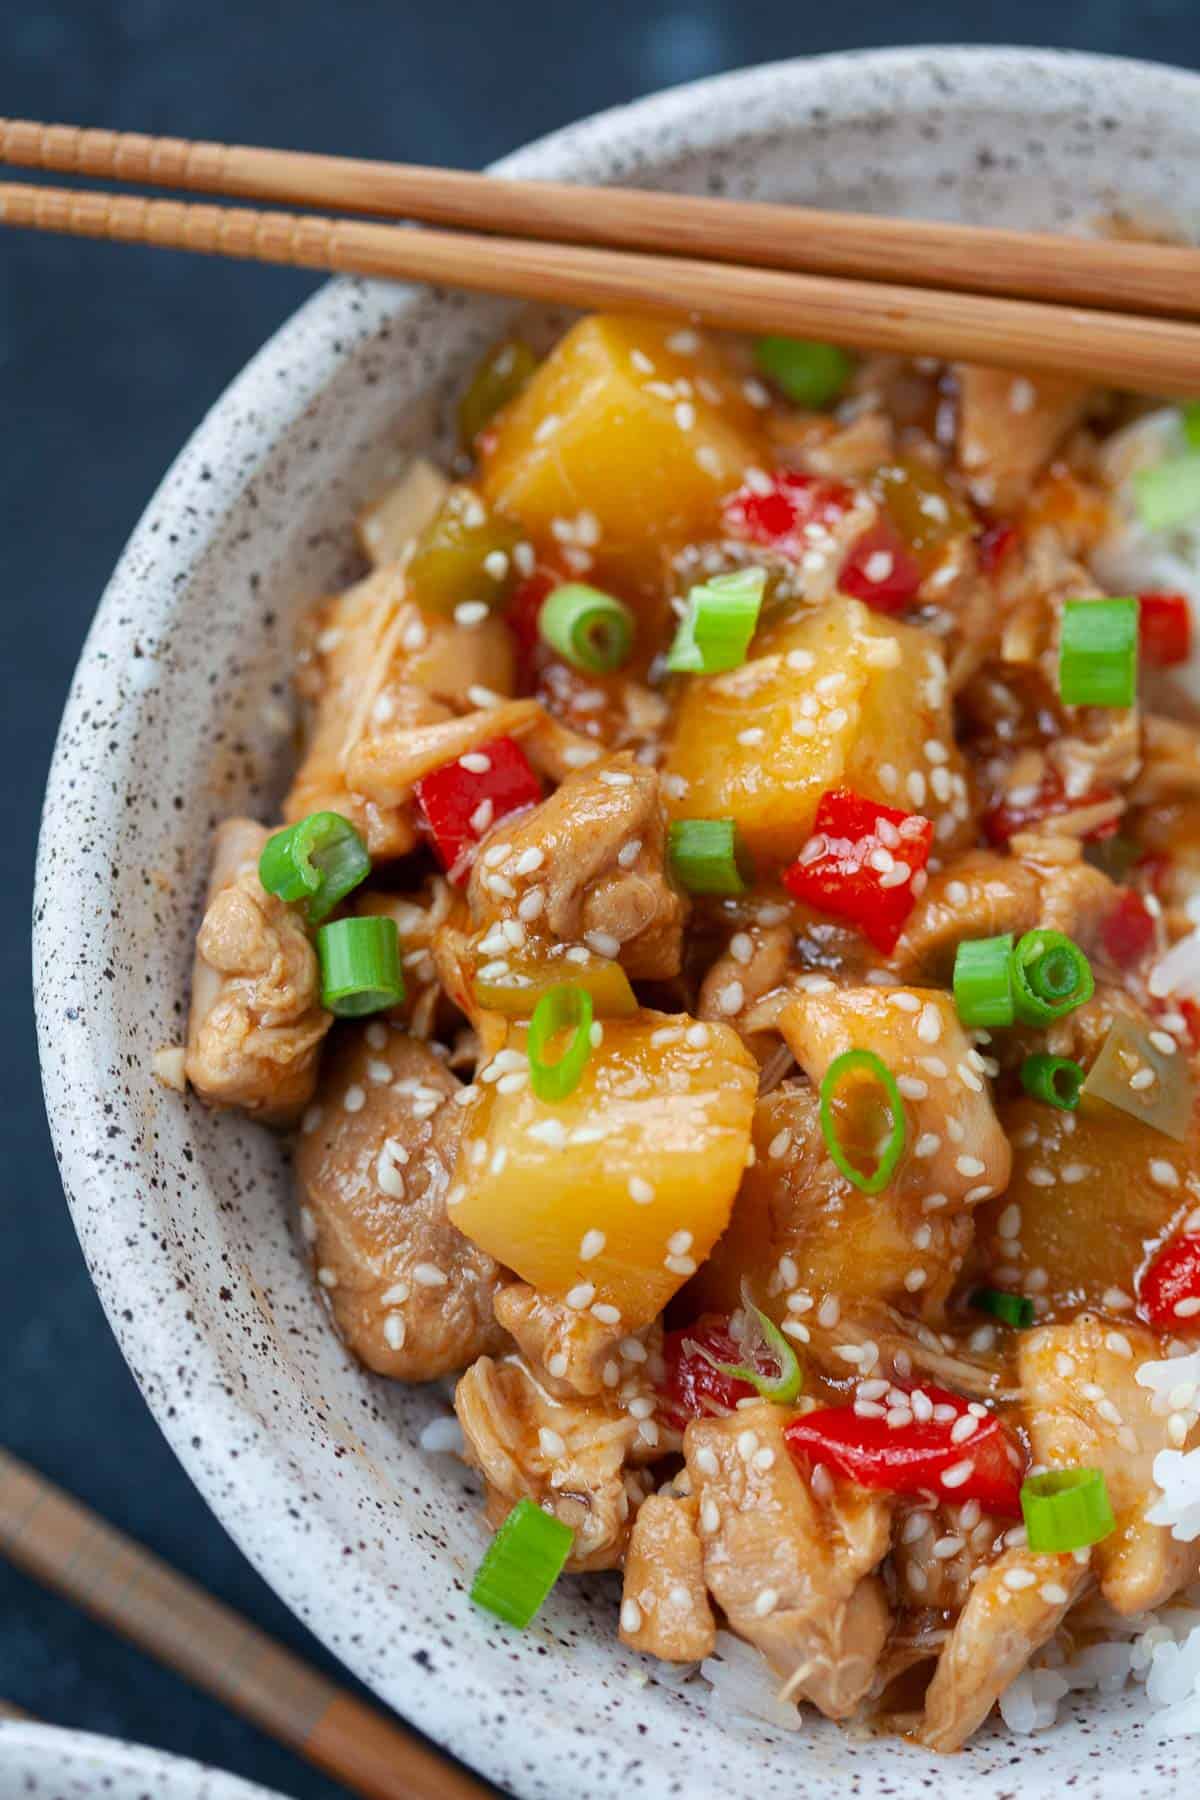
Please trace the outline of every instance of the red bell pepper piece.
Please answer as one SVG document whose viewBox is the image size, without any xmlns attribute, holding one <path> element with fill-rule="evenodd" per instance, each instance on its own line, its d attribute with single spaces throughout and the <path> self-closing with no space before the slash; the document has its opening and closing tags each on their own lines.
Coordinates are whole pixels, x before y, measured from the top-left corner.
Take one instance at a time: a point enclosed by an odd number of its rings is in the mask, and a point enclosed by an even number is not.
<svg viewBox="0 0 1200 1800">
<path fill-rule="evenodd" d="M 762 491 L 747 484 L 735 492 L 724 504 L 724 523 L 729 534 L 799 557 L 808 550 L 855 505 L 855 491 L 845 483 L 781 468 L 769 477 L 770 487 Z"/>
<path fill-rule="evenodd" d="M 1113 799 L 1111 791 L 1097 788 L 1081 796 L 1068 797 L 1057 775 L 1047 775 L 1035 794 L 1019 801 L 1004 800 L 985 811 L 982 820 L 983 831 L 992 845 L 1002 848 L 1014 834 L 1027 830 L 1050 817 Z M 1119 828 L 1116 819 L 1085 834 L 1084 841 L 1095 842 L 1114 836 Z"/>
<path fill-rule="evenodd" d="M 1126 888 L 1101 926 L 1101 939 L 1107 954 L 1120 967 L 1127 968 L 1138 962 L 1150 947 L 1155 937 L 1154 919 L 1141 895 L 1134 890 Z"/>
<path fill-rule="evenodd" d="M 728 1316 L 706 1313 L 685 1329 L 669 1331 L 663 1341 L 665 1372 L 658 1385 L 661 1398 L 659 1415 L 671 1428 L 682 1431 L 690 1419 L 703 1416 L 725 1415 L 735 1410 L 739 1399 L 756 1397 L 752 1384 L 723 1375 L 707 1358 L 733 1365 L 745 1363 L 745 1349 L 730 1334 Z"/>
<path fill-rule="evenodd" d="M 486 757 L 487 768 L 466 767 L 462 758 L 443 765 L 416 782 L 414 792 L 422 822 L 451 881 L 458 882 L 465 878 L 477 843 L 500 819 L 538 803 L 542 797 L 541 785 L 518 742 L 505 735 L 485 743 L 468 755 L 468 763 Z"/>
<path fill-rule="evenodd" d="M 886 614 L 895 614 L 905 609 L 917 595 L 922 579 L 921 569 L 892 523 L 882 516 L 859 537 L 849 549 L 838 577 L 838 590 Z"/>
<path fill-rule="evenodd" d="M 1151 592 L 1139 595 L 1139 636 L 1141 653 L 1148 663 L 1162 668 L 1187 662 L 1191 651 L 1191 615 L 1187 597 L 1178 593 Z"/>
<path fill-rule="evenodd" d="M 927 879 L 925 870 L 933 840 L 933 824 L 929 819 L 877 803 L 846 788 L 827 791 L 818 804 L 813 833 L 795 862 L 783 871 L 782 879 L 790 892 L 804 903 L 856 925 L 883 954 L 890 954 Z"/>
<path fill-rule="evenodd" d="M 986 574 L 995 574 L 1016 548 L 1019 541 L 1019 533 L 1010 521 L 1000 520 L 986 526 L 979 535 L 976 547 L 980 570 Z"/>
<path fill-rule="evenodd" d="M 1143 1274 L 1139 1286 L 1139 1301 L 1144 1315 L 1152 1325 L 1163 1331 L 1200 1330 L 1200 1234 L 1184 1233 L 1172 1239 L 1156 1254 Z"/>
<path fill-rule="evenodd" d="M 980 1418 L 971 1435 L 954 1439 L 957 1422 L 969 1414 L 969 1403 L 956 1394 L 933 1387 L 922 1388 L 934 1408 L 933 1417 L 890 1426 L 885 1416 L 861 1416 L 850 1404 L 818 1409 L 793 1419 L 783 1430 L 790 1451 L 800 1465 L 823 1465 L 864 1487 L 906 1494 L 928 1493 L 960 1503 L 974 1498 L 989 1513 L 1018 1517 L 1024 1458 L 1016 1438 L 993 1413 Z"/>
</svg>

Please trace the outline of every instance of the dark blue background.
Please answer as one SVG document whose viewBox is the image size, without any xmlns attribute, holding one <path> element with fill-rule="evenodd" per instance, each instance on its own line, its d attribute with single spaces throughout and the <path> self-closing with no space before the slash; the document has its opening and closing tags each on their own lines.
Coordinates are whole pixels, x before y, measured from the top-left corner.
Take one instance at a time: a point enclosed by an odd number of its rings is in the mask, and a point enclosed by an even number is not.
<svg viewBox="0 0 1200 1800">
<path fill-rule="evenodd" d="M 332 1666 L 246 1565 L 176 1466 L 125 1370 L 93 1294 L 66 1214 L 42 1117 L 27 977 L 29 892 L 41 790 L 62 700 L 90 616 L 123 543 L 168 462 L 223 386 L 315 282 L 301 274 L 15 234 L 0 237 L 0 663 L 5 678 L 0 720 L 0 844 L 8 874 L 0 884 L 0 983 L 10 1024 L 0 1037 L 0 1096 L 6 1195 L 0 1246 L 0 1440 L 316 1663 Z M 788 0 L 397 0 L 213 0 L 188 6 L 172 0 L 6 0 L 0 8 L 0 111 L 6 115 L 474 166 L 572 118 L 681 80 L 787 55 L 898 42 L 1002 41 L 1118 52 L 1195 66 L 1200 62 L 1200 18 L 1193 0 L 1012 0 L 1000 11 L 962 0 L 845 0 L 829 11 Z M 221 1764 L 299 1797 L 339 1791 L 252 1731 L 0 1564 L 0 1694 L 50 1720 L 130 1737 Z"/>
</svg>

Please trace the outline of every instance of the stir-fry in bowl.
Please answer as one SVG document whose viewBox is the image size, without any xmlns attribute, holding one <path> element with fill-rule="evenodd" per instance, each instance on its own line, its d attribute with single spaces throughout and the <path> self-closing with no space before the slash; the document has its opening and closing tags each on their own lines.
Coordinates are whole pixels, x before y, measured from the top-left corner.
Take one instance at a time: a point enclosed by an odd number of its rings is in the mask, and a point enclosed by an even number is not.
<svg viewBox="0 0 1200 1800">
<path fill-rule="evenodd" d="M 299 1226 L 332 1328 L 370 1371 L 399 1382 L 453 1378 L 463 1457 L 481 1474 L 492 1539 L 472 1596 L 515 1630 L 529 1624 L 560 1574 L 619 1570 L 623 1644 L 737 1691 L 777 1724 L 804 1706 L 957 1750 L 993 1709 L 1026 1730 L 1082 1664 L 1138 1637 L 1155 1654 L 1154 1619 L 1200 1576 L 1200 1131 L 1194 1093 L 1200 1022 L 1200 728 L 1184 687 L 1200 570 L 1200 436 L 1195 415 L 1045 377 L 870 356 L 789 340 L 736 341 L 629 316 L 585 316 L 541 354 L 515 336 L 489 350 L 461 396 L 455 466 L 416 462 L 357 519 L 367 574 L 309 611 L 291 669 L 307 726 L 281 817 L 218 824 L 185 1041 L 162 1051 L 162 1078 L 292 1133 Z"/>
</svg>

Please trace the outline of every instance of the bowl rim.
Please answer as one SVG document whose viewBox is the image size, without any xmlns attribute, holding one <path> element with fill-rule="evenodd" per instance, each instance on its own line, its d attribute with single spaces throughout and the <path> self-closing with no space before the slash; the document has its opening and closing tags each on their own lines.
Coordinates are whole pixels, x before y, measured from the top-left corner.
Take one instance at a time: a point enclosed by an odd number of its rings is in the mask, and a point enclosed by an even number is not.
<svg viewBox="0 0 1200 1800">
<path fill-rule="evenodd" d="M 335 1641 L 309 1605 L 318 1523 L 325 1526 L 332 1561 L 337 1541 L 319 1514 L 309 1514 L 304 1530 L 275 1515 L 260 1531 L 253 1527 L 252 1493 L 292 1485 L 286 1452 L 265 1434 L 241 1429 L 249 1409 L 217 1380 L 197 1380 L 192 1393 L 168 1408 L 162 1385 L 149 1379 L 169 1340 L 163 1313 L 138 1308 L 136 1282 L 122 1269 L 120 1230 L 113 1224 L 106 1279 L 100 1276 L 101 1254 L 81 1234 L 81 1194 L 98 1180 L 96 1097 L 103 1072 L 96 1026 L 63 1042 L 37 971 L 61 938 L 68 899 L 54 885 L 54 862 L 69 853 L 71 822 L 89 785 L 103 811 L 100 776 L 72 781 L 71 741 L 87 699 L 85 676 L 103 667 L 111 684 L 134 651 L 139 620 L 125 602 L 125 582 L 151 551 L 169 591 L 186 588 L 188 573 L 203 555 L 213 533 L 165 549 L 157 525 L 182 505 L 190 487 L 231 506 L 338 369 L 347 351 L 334 342 L 343 326 L 348 347 L 363 333 L 364 313 L 395 318 L 422 292 L 341 278 L 328 282 L 291 314 L 220 395 L 168 469 L 129 539 L 99 604 L 73 677 L 51 763 L 38 847 L 33 934 L 35 1005 L 43 1085 L 60 1175 L 91 1275 L 118 1343 L 160 1428 L 194 1484 L 264 1579 L 354 1673 L 369 1681 L 366 1649 Z M 863 77 L 897 82 L 942 71 L 955 77 L 955 105 L 1005 92 L 1011 81 L 1023 81 L 1031 114 L 1037 114 L 1039 75 L 1118 78 L 1148 106 L 1158 99 L 1196 104 L 1200 75 L 1170 65 L 1119 56 L 1016 46 L 932 45 L 831 53 L 758 64 L 673 87 L 608 109 L 534 140 L 489 167 L 497 175 L 568 180 L 618 142 L 653 159 L 657 137 L 686 120 L 690 155 L 737 144 L 727 122 L 731 104 L 754 122 L 756 102 L 786 90 L 793 106 L 799 93 L 826 104 L 831 125 L 861 106 Z M 477 1713 L 440 1683 L 436 1708 L 425 1685 L 419 1726 L 444 1748 L 478 1768 Z M 240 1440 L 240 1458 L 218 1486 L 192 1445 L 198 1425 Z M 510 1709 L 502 1721 L 489 1721 L 492 1768 L 502 1745 L 515 1769 L 530 1752 L 529 1725 Z M 569 1757 L 580 1743 L 575 1721 L 539 1720 L 541 1737 Z M 207 1338 L 193 1345 L 199 1374 L 219 1372 L 217 1354 Z M 264 405 L 264 377 L 286 365 L 290 376 Z M 821 83 L 849 76 L 848 92 L 823 92 Z M 320 349 L 314 347 L 313 325 L 323 328 Z M 417 1699 L 415 1684 L 402 1703 Z"/>
<path fill-rule="evenodd" d="M 86 1775 L 104 1779 L 107 1791 L 121 1792 L 110 1785 L 120 1780 L 127 1783 L 125 1795 L 154 1793 L 161 1800 L 285 1800 L 278 1792 L 216 1767 L 159 1748 L 80 1729 L 50 1725 L 37 1720 L 19 1718 L 0 1720 L 0 1772 L 19 1763 L 38 1780 L 48 1784 Z"/>
</svg>

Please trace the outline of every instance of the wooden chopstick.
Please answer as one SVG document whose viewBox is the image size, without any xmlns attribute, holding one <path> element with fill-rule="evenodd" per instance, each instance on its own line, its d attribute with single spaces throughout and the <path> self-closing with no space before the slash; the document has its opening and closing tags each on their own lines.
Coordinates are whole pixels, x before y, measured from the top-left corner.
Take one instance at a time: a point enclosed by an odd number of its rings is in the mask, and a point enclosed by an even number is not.
<svg viewBox="0 0 1200 1800">
<path fill-rule="evenodd" d="M 32 1717 L 28 1713 L 13 1703 L 0 1698 L 0 1721 L 27 1721 Z"/>
<path fill-rule="evenodd" d="M 41 1583 L 52 1588 L 367 1800 L 481 1800 L 489 1790 L 418 1742 L 385 1715 L 345 1692 L 187 1579 L 74 1501 L 0 1448 L 0 1553 Z"/>
<path fill-rule="evenodd" d="M 633 249 L 787 270 L 1185 317 L 1200 317 L 1200 250 L 1190 247 L 1062 237 L 1050 234 L 846 213 L 782 204 L 500 178 L 469 172 L 337 156 L 0 119 L 0 163 L 266 202 L 410 219 L 520 237 Z"/>
<path fill-rule="evenodd" d="M 825 339 L 873 349 L 1072 374 L 1131 389 L 1188 396 L 1200 394 L 1200 326 L 1170 320 L 971 295 L 573 246 L 438 232 L 389 224 L 213 206 L 13 183 L 0 185 L 0 222 L 43 230 L 369 276 L 430 282 L 582 307 L 610 306 L 669 316 L 689 316 L 701 324 Z"/>
</svg>

